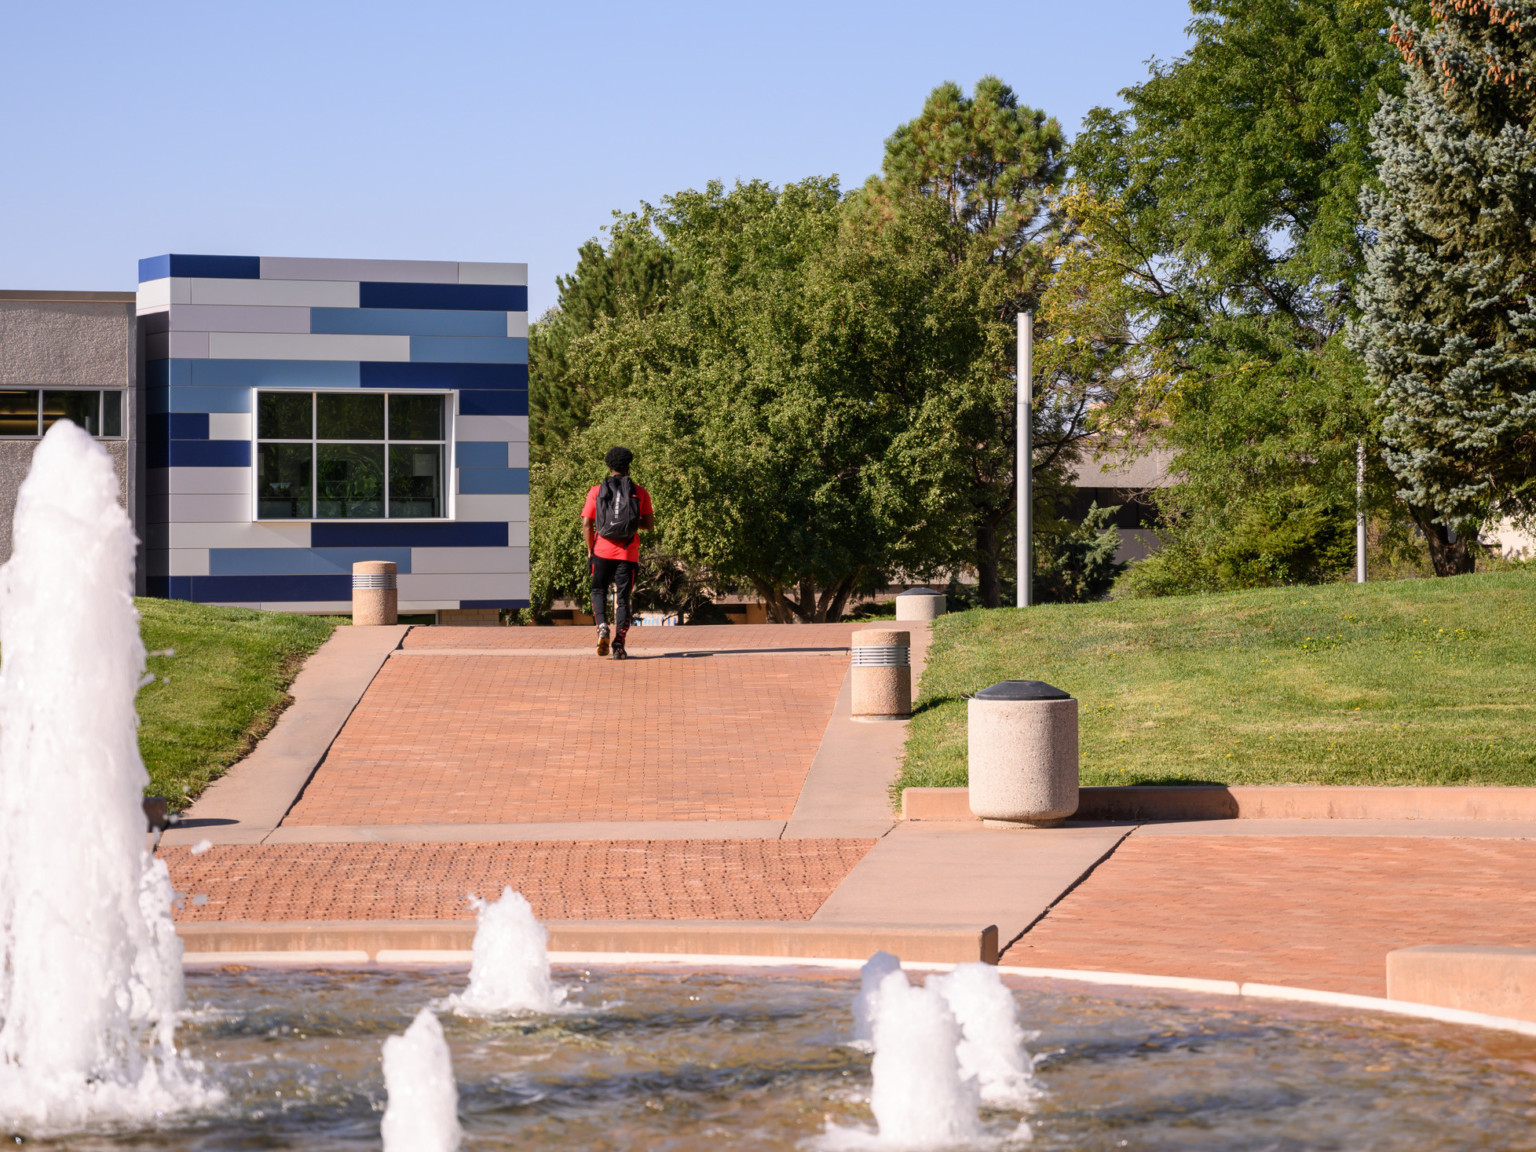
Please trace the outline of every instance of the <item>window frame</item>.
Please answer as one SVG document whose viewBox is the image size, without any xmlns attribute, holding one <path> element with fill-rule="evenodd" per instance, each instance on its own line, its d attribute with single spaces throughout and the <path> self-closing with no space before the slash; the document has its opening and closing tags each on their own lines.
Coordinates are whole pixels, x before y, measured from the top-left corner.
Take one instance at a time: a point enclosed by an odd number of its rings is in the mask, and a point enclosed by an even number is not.
<svg viewBox="0 0 1536 1152">
<path fill-rule="evenodd" d="M 251 388 L 250 474 L 251 480 L 251 517 L 253 523 L 280 524 L 401 524 L 450 522 L 456 519 L 456 487 L 455 433 L 458 411 L 458 390 L 423 388 L 333 388 L 306 386 L 272 386 Z M 324 444 L 358 444 L 381 445 L 384 449 L 384 503 L 386 515 L 381 517 L 319 517 L 314 514 L 318 497 L 318 446 Z M 435 517 L 389 517 L 389 448 L 395 444 L 434 444 L 443 447 L 443 515 Z M 260 490 L 259 485 L 260 447 L 263 443 L 280 444 L 307 444 L 311 446 L 311 515 L 307 517 L 265 517 L 260 514 Z M 365 440 L 322 438 L 318 436 L 318 398 L 321 394 L 354 396 L 371 394 L 385 397 L 385 437 L 381 440 Z M 441 397 L 444 410 L 442 441 L 408 440 L 395 441 L 389 438 L 388 399 L 389 395 L 424 395 Z M 263 438 L 260 433 L 260 396 L 264 394 L 295 394 L 311 395 L 311 437 L 307 439 Z"/>
<path fill-rule="evenodd" d="M 125 442 L 132 438 L 129 431 L 130 423 L 127 396 L 128 389 L 120 388 L 85 387 L 65 385 L 10 385 L 0 387 L 0 392 L 31 392 L 35 395 L 36 431 L 31 434 L 18 434 L 0 433 L 0 440 L 16 442 L 23 441 L 38 441 L 48 432 L 44 426 L 45 412 L 44 394 L 51 392 L 64 393 L 94 393 L 97 398 L 97 409 L 96 420 L 99 428 L 103 423 L 104 405 L 104 395 L 109 392 L 119 395 L 119 414 L 120 431 L 115 435 L 91 433 L 93 439 L 106 442 Z"/>
</svg>

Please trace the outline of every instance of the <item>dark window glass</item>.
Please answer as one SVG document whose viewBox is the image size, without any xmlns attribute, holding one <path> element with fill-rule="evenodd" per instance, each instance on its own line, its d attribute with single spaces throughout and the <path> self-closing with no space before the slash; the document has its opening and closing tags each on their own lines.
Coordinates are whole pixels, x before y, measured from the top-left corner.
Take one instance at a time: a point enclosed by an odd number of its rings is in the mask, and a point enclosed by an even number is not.
<svg viewBox="0 0 1536 1152">
<path fill-rule="evenodd" d="M 312 439 L 312 416 L 313 394 L 306 392 L 266 392 L 258 394 L 258 435 L 260 439 Z"/>
<path fill-rule="evenodd" d="M 389 436 L 390 440 L 443 440 L 443 399 L 440 395 L 389 395 Z"/>
<path fill-rule="evenodd" d="M 122 393 L 115 391 L 102 392 L 102 436 L 111 438 L 122 437 Z"/>
<path fill-rule="evenodd" d="M 443 515 L 442 446 L 391 444 L 390 449 L 390 500 L 389 515 L 394 518 L 438 517 Z"/>
<path fill-rule="evenodd" d="M 360 393 L 356 394 L 318 394 L 318 440 L 384 440 L 384 417 L 385 395 L 378 393 Z"/>
<path fill-rule="evenodd" d="M 34 437 L 38 435 L 38 395 L 35 390 L 21 391 L 0 391 L 0 436 L 15 437 Z"/>
<path fill-rule="evenodd" d="M 45 432 L 60 419 L 68 419 L 94 437 L 100 435 L 99 419 L 100 393 L 96 391 L 72 391 L 45 391 L 43 395 L 43 428 Z"/>
<path fill-rule="evenodd" d="M 319 444 L 317 448 L 317 487 L 316 518 L 383 518 L 385 514 L 384 489 L 384 444 Z M 379 410 L 382 419 L 382 395 Z"/>
<path fill-rule="evenodd" d="M 312 516 L 312 458 L 313 448 L 311 444 L 259 444 L 257 456 L 257 518 L 270 519 L 286 518 L 307 519 Z"/>
</svg>

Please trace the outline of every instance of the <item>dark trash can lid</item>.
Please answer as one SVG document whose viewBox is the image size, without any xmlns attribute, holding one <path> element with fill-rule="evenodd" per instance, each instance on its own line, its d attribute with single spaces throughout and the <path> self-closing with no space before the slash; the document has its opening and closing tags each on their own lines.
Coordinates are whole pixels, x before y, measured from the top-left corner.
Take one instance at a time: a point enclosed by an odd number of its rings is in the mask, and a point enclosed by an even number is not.
<svg viewBox="0 0 1536 1152">
<path fill-rule="evenodd" d="M 929 588 L 923 587 L 915 587 L 904 591 L 898 594 L 900 596 L 912 596 L 916 595 L 929 596 L 939 596 L 944 594 Z"/>
<path fill-rule="evenodd" d="M 1028 700 L 1058 700 L 1071 698 L 1069 694 L 1045 682 L 1034 680 L 1005 680 L 978 691 L 975 695 L 977 699 L 1019 701 Z"/>
</svg>

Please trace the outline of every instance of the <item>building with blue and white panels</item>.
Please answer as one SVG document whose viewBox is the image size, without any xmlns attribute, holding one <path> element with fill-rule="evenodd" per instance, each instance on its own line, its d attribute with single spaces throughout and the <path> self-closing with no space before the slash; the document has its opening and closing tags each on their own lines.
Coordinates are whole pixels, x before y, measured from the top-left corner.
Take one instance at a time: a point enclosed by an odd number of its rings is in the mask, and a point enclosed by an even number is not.
<svg viewBox="0 0 1536 1152">
<path fill-rule="evenodd" d="M 147 503 L 144 520 L 149 595 L 209 603 L 303 612 L 349 612 L 352 563 L 388 559 L 398 564 L 400 610 L 412 613 L 523 607 L 528 603 L 528 405 L 526 264 L 166 255 L 140 261 L 137 307 L 142 328 Z"/>
</svg>

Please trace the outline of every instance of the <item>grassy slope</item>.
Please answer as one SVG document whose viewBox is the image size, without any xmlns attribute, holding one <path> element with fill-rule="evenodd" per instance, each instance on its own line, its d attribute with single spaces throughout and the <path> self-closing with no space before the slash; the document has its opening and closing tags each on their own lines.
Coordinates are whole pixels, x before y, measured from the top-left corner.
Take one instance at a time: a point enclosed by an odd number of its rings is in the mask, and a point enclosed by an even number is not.
<svg viewBox="0 0 1536 1152">
<path fill-rule="evenodd" d="M 157 680 L 139 693 L 140 748 L 151 779 L 148 793 L 169 797 L 179 809 L 246 752 L 269 729 L 287 700 L 286 692 L 303 661 L 330 636 L 340 619 L 211 607 L 180 601 L 138 599 L 144 642 L 149 651 L 172 649 L 174 656 L 151 656 L 148 663 Z"/>
<path fill-rule="evenodd" d="M 1447 579 L 1265 590 L 1219 595 L 968 612 L 939 620 L 907 746 L 905 770 L 896 787 L 965 784 L 966 696 L 1002 678 L 1042 679 L 1079 698 L 1082 783 L 1536 784 L 1536 575 L 1527 570 Z"/>
</svg>

